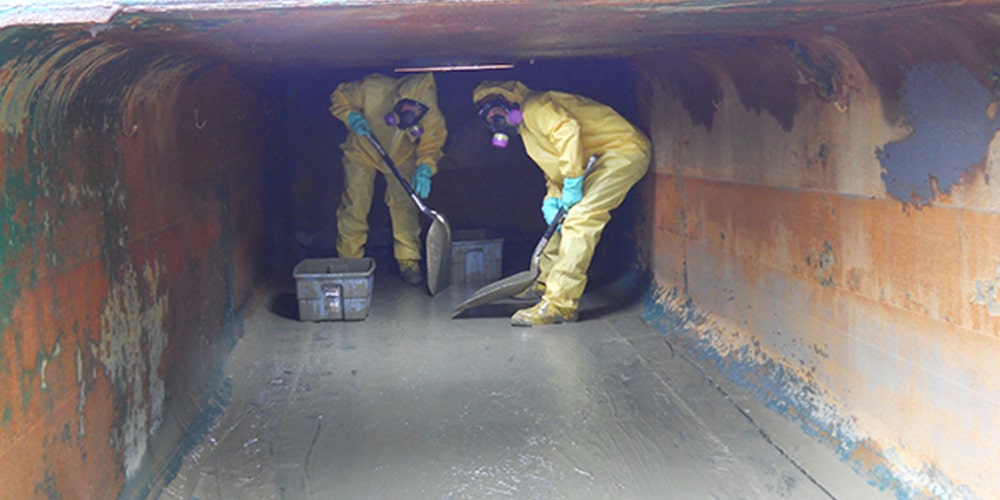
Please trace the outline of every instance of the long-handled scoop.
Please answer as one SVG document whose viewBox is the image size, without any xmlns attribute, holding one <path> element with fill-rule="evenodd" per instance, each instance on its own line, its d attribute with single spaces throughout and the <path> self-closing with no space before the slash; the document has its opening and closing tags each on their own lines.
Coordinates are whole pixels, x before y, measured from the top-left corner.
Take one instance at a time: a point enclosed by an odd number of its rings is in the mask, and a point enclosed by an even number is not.
<svg viewBox="0 0 1000 500">
<path fill-rule="evenodd" d="M 479 289 L 454 309 L 453 316 L 468 309 L 510 297 L 526 289 L 533 284 L 539 274 L 539 261 L 542 253 L 553 235 L 565 218 L 566 212 L 565 207 L 560 207 L 554 218 L 549 224 L 534 249 L 531 258 L 529 269 L 512 275 L 486 285 Z M 591 156 L 585 169 L 584 176 L 588 175 L 598 156 Z"/>
<path fill-rule="evenodd" d="M 427 262 L 427 286 L 430 294 L 435 295 L 442 290 L 447 288 L 450 269 L 451 239 L 451 228 L 443 215 L 427 206 L 414 191 L 408 182 L 399 171 L 397 167 L 378 141 L 373 135 L 367 135 L 368 139 L 422 213 L 428 216 L 432 220 L 426 236 L 425 243 Z"/>
</svg>

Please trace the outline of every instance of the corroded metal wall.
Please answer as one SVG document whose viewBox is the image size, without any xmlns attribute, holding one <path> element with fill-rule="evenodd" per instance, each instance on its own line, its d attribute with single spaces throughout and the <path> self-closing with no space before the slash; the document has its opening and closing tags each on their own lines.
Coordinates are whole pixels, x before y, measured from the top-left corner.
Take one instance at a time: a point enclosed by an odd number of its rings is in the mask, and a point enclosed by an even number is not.
<svg viewBox="0 0 1000 500">
<path fill-rule="evenodd" d="M 262 133 L 259 98 L 220 67 L 209 67 L 199 60 L 148 50 L 132 50 L 97 40 L 80 30 L 10 28 L 0 33 L 0 142 L 4 154 L 0 171 L 0 417 L 0 460 L 3 464 L 0 498 L 60 497 L 109 498 L 121 492 L 128 496 L 150 491 L 184 446 L 186 438 L 225 393 L 225 387 L 215 385 L 223 356 L 240 331 L 240 311 L 246 308 L 261 261 L 259 181 Z"/>
<path fill-rule="evenodd" d="M 998 497 L 996 459 L 1000 454 L 1000 278 L 1000 187 L 998 183 L 997 107 L 998 32 L 985 11 L 931 11 L 886 22 L 864 21 L 760 38 L 719 40 L 694 50 L 665 51 L 639 62 L 656 154 L 651 236 L 652 262 L 660 289 L 645 316 L 807 431 L 834 446 L 875 484 L 896 490 L 901 497 Z"/>
</svg>

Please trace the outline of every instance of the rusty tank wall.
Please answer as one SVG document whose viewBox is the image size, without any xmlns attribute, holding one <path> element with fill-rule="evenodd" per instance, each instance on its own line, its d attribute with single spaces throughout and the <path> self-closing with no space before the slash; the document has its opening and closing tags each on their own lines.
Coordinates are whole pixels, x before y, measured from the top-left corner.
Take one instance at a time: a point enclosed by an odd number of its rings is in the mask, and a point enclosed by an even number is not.
<svg viewBox="0 0 1000 500">
<path fill-rule="evenodd" d="M 223 406 L 227 390 L 219 373 L 224 355 L 240 334 L 242 312 L 248 309 L 262 264 L 261 183 L 258 175 L 267 146 L 262 117 L 263 99 L 221 66 L 153 48 L 138 50 L 95 39 L 83 29 L 11 28 L 0 31 L 0 142 L 4 154 L 0 171 L 0 271 L 0 463 L 0 498 L 110 498 L 117 494 L 135 497 L 152 490 L 202 424 Z"/>
<path fill-rule="evenodd" d="M 655 184 L 645 188 L 652 217 L 646 228 L 658 288 L 647 305 L 645 317 L 737 383 L 746 386 L 778 412 L 800 423 L 803 430 L 834 447 L 874 484 L 896 491 L 901 498 L 997 498 L 1000 492 L 996 469 L 1000 446 L 1000 222 L 998 83 L 1000 37 L 987 12 L 972 8 L 939 12 L 932 9 L 884 20 L 855 20 L 762 37 L 721 39 L 692 49 L 669 49 L 636 61 L 643 76 L 640 91 L 655 146 Z"/>
</svg>

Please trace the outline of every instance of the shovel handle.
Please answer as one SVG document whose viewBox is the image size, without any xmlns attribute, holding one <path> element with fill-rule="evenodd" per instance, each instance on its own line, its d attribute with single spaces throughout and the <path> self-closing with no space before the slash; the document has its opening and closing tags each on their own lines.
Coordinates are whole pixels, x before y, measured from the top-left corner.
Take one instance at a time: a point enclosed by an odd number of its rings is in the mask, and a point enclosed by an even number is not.
<svg viewBox="0 0 1000 500">
<path fill-rule="evenodd" d="M 547 227 L 545 235 L 548 239 L 552 236 L 562 222 L 566 215 L 568 208 L 562 205 L 557 212 L 551 224 Z M 586 178 L 599 157 L 595 155 L 590 157 L 584 171 L 583 177 Z"/>
<path fill-rule="evenodd" d="M 394 162 L 386 152 L 374 135 L 370 134 L 366 136 L 372 145 L 377 151 L 385 163 L 390 169 L 411 198 L 422 212 L 426 214 L 430 213 L 429 209 L 414 191 L 407 180 L 403 176 L 396 166 Z"/>
<path fill-rule="evenodd" d="M 547 227 L 536 247 L 532 255 L 539 256 L 547 244 L 566 216 L 567 210 L 565 206 L 561 205 L 552 221 Z M 584 171 L 584 178 L 589 174 L 599 156 L 595 155 L 590 157 Z"/>
</svg>

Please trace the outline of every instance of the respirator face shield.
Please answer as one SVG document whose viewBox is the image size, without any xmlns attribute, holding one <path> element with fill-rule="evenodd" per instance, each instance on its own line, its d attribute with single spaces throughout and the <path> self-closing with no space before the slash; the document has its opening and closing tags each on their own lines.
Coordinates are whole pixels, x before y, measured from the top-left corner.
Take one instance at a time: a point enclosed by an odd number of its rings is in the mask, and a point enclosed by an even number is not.
<svg viewBox="0 0 1000 500">
<path fill-rule="evenodd" d="M 491 95 L 477 102 L 478 114 L 485 125 L 493 132 L 492 143 L 495 147 L 502 148 L 507 146 L 510 136 L 516 134 L 519 124 L 524 120 L 517 103 L 510 103 L 501 95 Z"/>
<path fill-rule="evenodd" d="M 419 137 L 423 132 L 423 128 L 418 124 L 429 109 L 427 105 L 411 99 L 400 99 L 394 107 L 393 112 L 389 113 L 384 117 L 385 123 L 389 126 L 395 126 L 402 130 L 408 131 L 415 137 Z"/>
</svg>

